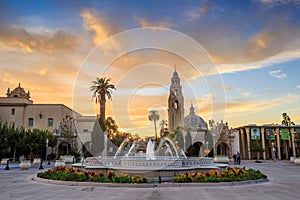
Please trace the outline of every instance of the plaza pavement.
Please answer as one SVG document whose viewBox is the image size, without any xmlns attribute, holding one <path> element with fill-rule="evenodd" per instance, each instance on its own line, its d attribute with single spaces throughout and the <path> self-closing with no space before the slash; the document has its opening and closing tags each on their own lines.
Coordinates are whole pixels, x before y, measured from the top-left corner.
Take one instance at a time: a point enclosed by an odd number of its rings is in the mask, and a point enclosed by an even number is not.
<svg viewBox="0 0 300 200">
<path fill-rule="evenodd" d="M 31 180 L 34 175 L 40 171 L 37 166 L 25 171 L 20 170 L 16 164 L 11 164 L 11 170 L 3 170 L 5 166 L 0 166 L 0 200 L 28 199 L 33 200 L 53 199 L 57 200 L 64 199 L 86 199 L 90 200 L 99 199 L 111 200 L 109 199 L 132 200 L 138 199 L 149 200 L 159 199 L 168 200 L 174 200 L 178 199 L 185 200 L 207 199 L 212 200 L 217 199 L 230 200 L 241 199 L 245 200 L 250 199 L 261 200 L 296 200 L 300 199 L 300 167 L 288 161 L 263 161 L 263 163 L 255 164 L 254 161 L 242 161 L 241 167 L 258 169 L 268 176 L 269 181 L 264 183 L 244 185 L 240 184 L 233 186 L 225 186 L 221 184 L 216 184 L 216 186 L 207 186 L 203 185 L 196 187 L 165 187 L 139 188 L 88 186 L 67 186 L 48 184 L 36 182 Z M 52 166 L 45 165 L 45 168 Z"/>
</svg>

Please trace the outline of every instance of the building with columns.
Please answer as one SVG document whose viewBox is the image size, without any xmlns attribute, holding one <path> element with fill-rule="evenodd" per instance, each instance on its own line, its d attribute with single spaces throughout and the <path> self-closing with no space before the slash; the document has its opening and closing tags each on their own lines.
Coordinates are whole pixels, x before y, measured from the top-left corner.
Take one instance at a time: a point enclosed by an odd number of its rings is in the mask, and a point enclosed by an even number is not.
<svg viewBox="0 0 300 200">
<path fill-rule="evenodd" d="M 274 159 L 275 155 L 274 150 L 275 150 L 279 160 L 288 159 L 292 156 L 295 157 L 300 155 L 300 126 L 298 125 L 291 126 L 275 125 L 264 125 L 258 126 L 254 124 L 251 124 L 244 126 L 234 129 L 239 132 L 239 139 L 241 158 L 244 159 L 256 159 L 257 157 L 256 153 L 251 152 L 251 146 L 254 141 L 258 141 L 261 146 L 266 151 L 260 154 L 260 159 L 265 160 L 270 159 Z"/>
</svg>

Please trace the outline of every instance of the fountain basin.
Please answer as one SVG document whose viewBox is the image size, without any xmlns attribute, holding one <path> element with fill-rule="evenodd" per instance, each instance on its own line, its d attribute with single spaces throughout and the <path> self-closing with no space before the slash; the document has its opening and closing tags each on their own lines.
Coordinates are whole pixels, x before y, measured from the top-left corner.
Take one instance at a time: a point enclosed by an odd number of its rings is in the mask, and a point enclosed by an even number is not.
<svg viewBox="0 0 300 200">
<path fill-rule="evenodd" d="M 204 173 L 210 170 L 221 170 L 225 169 L 229 165 L 225 164 L 216 164 L 213 162 L 213 158 L 205 157 L 191 157 L 184 159 L 174 159 L 163 156 L 161 157 L 155 157 L 155 160 L 148 160 L 144 157 L 129 157 L 125 159 L 124 158 L 104 157 L 90 157 L 85 159 L 83 166 L 85 170 L 89 171 L 100 172 L 104 173 L 113 172 L 118 175 L 121 174 L 129 174 L 130 176 L 139 175 L 147 177 L 148 182 L 152 182 L 157 180 L 168 181 L 172 181 L 174 177 L 180 174 L 189 173 L 195 173 L 200 172 Z M 77 163 L 72 166 L 76 168 L 81 168 L 82 164 L 81 163 Z"/>
</svg>

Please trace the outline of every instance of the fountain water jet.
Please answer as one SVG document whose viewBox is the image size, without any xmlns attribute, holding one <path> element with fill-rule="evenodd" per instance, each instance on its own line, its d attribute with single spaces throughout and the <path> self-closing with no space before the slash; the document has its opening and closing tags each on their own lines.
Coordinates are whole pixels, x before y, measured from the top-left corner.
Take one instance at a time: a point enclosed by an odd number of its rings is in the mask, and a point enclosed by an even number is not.
<svg viewBox="0 0 300 200">
<path fill-rule="evenodd" d="M 138 142 L 134 141 L 125 155 L 122 155 L 122 151 L 126 151 L 126 144 L 128 148 L 130 144 L 128 140 L 124 140 L 114 156 L 109 156 L 89 157 L 84 160 L 84 170 L 106 173 L 109 171 L 113 171 L 117 174 L 126 173 L 130 175 L 142 175 L 146 177 L 149 182 L 156 180 L 160 177 L 162 180 L 167 181 L 173 180 L 174 176 L 185 173 L 205 172 L 214 169 L 222 169 L 227 167 L 227 164 L 216 164 L 213 162 L 213 158 L 207 157 L 186 157 L 183 150 L 177 148 L 169 138 L 162 138 L 156 150 L 155 151 L 154 144 L 150 139 L 147 144 L 146 153 L 136 153 L 134 151 Z M 72 165 L 79 168 L 81 167 L 81 163 L 77 163 Z"/>
<path fill-rule="evenodd" d="M 155 160 L 155 154 L 154 149 L 155 143 L 152 142 L 151 138 L 149 138 L 149 140 L 147 144 L 146 151 L 146 160 Z"/>
</svg>

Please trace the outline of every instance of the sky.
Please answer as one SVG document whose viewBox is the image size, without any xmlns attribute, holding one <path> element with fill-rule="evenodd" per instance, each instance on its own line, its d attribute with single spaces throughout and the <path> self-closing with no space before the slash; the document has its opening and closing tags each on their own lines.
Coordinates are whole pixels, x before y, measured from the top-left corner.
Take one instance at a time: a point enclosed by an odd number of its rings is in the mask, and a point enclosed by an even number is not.
<svg viewBox="0 0 300 200">
<path fill-rule="evenodd" d="M 300 5 L 300 0 L 283 0 L 215 1 L 211 0 L 195 1 L 174 0 L 156 1 L 95 1 L 47 0 L 41 1 L 29 0 L 25 1 L 0 0 L 0 86 L 1 96 L 5 96 L 7 88 L 14 89 L 20 82 L 25 91 L 30 90 L 33 103 L 62 103 L 84 115 L 94 115 L 99 112 L 99 106 L 94 103 L 89 87 L 96 77 L 110 77 L 112 83 L 116 85 L 112 101 L 107 101 L 107 116 L 113 116 L 122 130 L 143 135 L 153 135 L 153 123 L 148 120 L 149 109 L 159 110 L 160 120 L 167 119 L 167 103 L 172 74 L 176 70 L 180 76 L 185 102 L 185 115 L 189 114 L 189 108 L 192 103 L 196 112 L 205 120 L 226 121 L 233 128 L 249 124 L 260 124 L 281 123 L 283 111 L 287 113 L 296 124 L 300 124 Z"/>
</svg>

